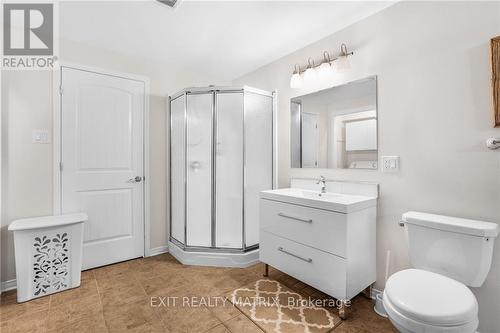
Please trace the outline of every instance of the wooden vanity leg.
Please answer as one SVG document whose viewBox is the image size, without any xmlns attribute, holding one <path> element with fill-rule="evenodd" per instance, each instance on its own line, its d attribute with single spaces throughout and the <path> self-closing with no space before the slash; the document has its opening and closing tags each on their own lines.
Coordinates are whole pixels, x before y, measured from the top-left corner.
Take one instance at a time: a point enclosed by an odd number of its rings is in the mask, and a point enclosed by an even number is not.
<svg viewBox="0 0 500 333">
<path fill-rule="evenodd" d="M 263 276 L 266 277 L 270 276 L 269 275 L 269 265 L 267 264 L 265 264 L 264 268 L 264 272 Z"/>
<path fill-rule="evenodd" d="M 364 289 L 363 294 L 367 299 L 372 299 L 372 286 L 374 285 L 372 285 L 368 286 L 368 287 Z"/>
</svg>

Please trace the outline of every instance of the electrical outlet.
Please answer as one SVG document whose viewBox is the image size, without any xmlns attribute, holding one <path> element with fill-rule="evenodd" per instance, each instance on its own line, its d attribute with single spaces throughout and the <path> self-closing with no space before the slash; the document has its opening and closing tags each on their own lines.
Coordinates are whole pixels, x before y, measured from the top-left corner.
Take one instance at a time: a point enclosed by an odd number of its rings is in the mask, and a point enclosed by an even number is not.
<svg viewBox="0 0 500 333">
<path fill-rule="evenodd" d="M 384 172 L 395 172 L 399 171 L 400 167 L 400 160 L 399 156 L 382 156 L 382 168 Z"/>
</svg>

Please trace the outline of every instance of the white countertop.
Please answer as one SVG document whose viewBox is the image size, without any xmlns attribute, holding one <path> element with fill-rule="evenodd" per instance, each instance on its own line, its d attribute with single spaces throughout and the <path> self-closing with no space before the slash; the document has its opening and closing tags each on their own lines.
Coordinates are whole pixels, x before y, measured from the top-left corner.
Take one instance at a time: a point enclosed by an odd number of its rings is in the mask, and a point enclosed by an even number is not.
<svg viewBox="0 0 500 333">
<path fill-rule="evenodd" d="M 308 207 L 328 210 L 343 213 L 349 213 L 367 208 L 369 207 L 376 206 L 377 198 L 369 196 L 355 195 L 328 192 L 323 194 L 318 191 L 305 190 L 297 188 L 286 188 L 282 189 L 270 190 L 260 192 L 260 197 L 264 199 L 272 200 L 300 205 Z"/>
</svg>

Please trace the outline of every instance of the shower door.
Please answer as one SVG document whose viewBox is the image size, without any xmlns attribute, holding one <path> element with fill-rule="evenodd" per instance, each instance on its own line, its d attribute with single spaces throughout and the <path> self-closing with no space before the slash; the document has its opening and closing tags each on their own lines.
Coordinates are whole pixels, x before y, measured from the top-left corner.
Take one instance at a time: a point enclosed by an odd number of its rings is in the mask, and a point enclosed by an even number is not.
<svg viewBox="0 0 500 333">
<path fill-rule="evenodd" d="M 214 110 L 213 105 L 214 93 L 191 93 L 187 94 L 187 150 L 186 191 L 187 195 L 186 230 L 186 245 L 196 247 L 212 247 L 212 223 L 213 219 L 212 208 L 212 181 L 213 177 L 212 173 L 213 169 L 212 163 L 213 131 L 213 114 Z"/>
<path fill-rule="evenodd" d="M 259 241 L 259 203 L 260 191 L 273 189 L 273 97 L 249 92 L 245 92 L 244 106 L 244 138 L 245 142 L 244 157 L 245 168 L 244 181 L 245 186 L 244 191 L 244 212 L 245 248 L 258 245 Z"/>
<path fill-rule="evenodd" d="M 258 247 L 259 239 L 259 192 L 273 188 L 273 94 L 243 88 L 227 89 L 214 89 L 210 87 L 184 91 L 170 101 L 171 120 L 171 153 L 170 157 L 171 175 L 171 241 L 184 249 L 194 251 L 213 250 L 235 253 L 249 251 Z"/>
<path fill-rule="evenodd" d="M 243 163 L 243 92 L 217 92 L 216 97 L 216 176 L 216 199 L 216 208 L 215 213 L 216 219 L 215 230 L 215 245 L 219 248 L 242 248 L 243 244 Z"/>
<path fill-rule="evenodd" d="M 171 117 L 171 157 L 170 162 L 171 174 L 170 178 L 171 194 L 171 237 L 181 243 L 185 244 L 185 203 L 186 194 L 185 189 L 185 182 L 186 156 L 185 152 L 186 144 L 185 100 L 185 95 L 181 95 L 171 101 L 170 107 Z"/>
</svg>

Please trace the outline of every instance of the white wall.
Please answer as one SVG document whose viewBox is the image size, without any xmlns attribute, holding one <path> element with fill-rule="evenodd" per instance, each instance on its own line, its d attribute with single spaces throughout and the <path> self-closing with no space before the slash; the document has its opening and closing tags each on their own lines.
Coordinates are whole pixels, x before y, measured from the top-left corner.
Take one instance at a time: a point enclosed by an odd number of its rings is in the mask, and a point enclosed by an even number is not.
<svg viewBox="0 0 500 333">
<path fill-rule="evenodd" d="M 488 151 L 483 141 L 490 136 L 500 136 L 500 129 L 492 129 L 489 47 L 489 39 L 500 34 L 500 2 L 401 2 L 379 13 L 236 80 L 234 84 L 247 84 L 270 90 L 278 89 L 279 186 L 286 187 L 290 176 L 313 177 L 323 175 L 331 179 L 374 181 L 379 182 L 381 191 L 378 208 L 378 234 L 377 257 L 378 276 L 376 287 L 380 289 L 384 286 L 384 262 L 387 249 L 392 253 L 391 273 L 409 266 L 403 230 L 398 225 L 401 214 L 411 209 L 500 222 L 500 151 Z M 394 174 L 385 174 L 379 171 L 308 169 L 290 169 L 289 140 L 289 99 L 307 92 L 289 89 L 289 79 L 295 64 L 306 64 L 309 56 L 319 60 L 325 50 L 338 52 L 341 43 L 345 43 L 356 52 L 352 59 L 352 70 L 332 85 L 373 75 L 378 75 L 379 155 L 401 155 L 401 172 Z M 485 333 L 500 332 L 498 313 L 500 306 L 500 243 L 496 245 L 491 272 L 485 284 L 474 291 L 478 298 L 480 307 L 480 332 Z"/>
<path fill-rule="evenodd" d="M 1 233 L 1 282 L 7 281 L 15 278 L 14 256 L 12 235 L 7 231 L 8 224 L 18 218 L 48 215 L 52 214 L 53 181 L 52 176 L 52 144 L 32 144 L 31 139 L 32 129 L 47 129 L 52 133 L 52 118 L 53 108 L 52 73 L 48 71 L 4 71 L 2 75 L 2 206 Z M 64 61 L 110 70 L 146 76 L 150 78 L 150 144 L 151 208 L 151 238 L 149 247 L 153 249 L 167 245 L 168 235 L 168 189 L 166 185 L 167 165 L 166 154 L 168 133 L 166 125 L 166 96 L 187 86 L 206 85 L 213 82 L 174 65 L 163 64 L 125 56 L 104 50 L 63 40 L 60 45 L 60 58 Z"/>
</svg>

